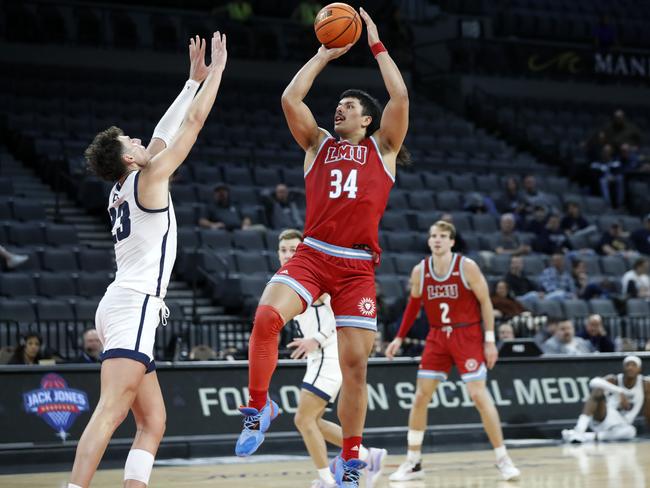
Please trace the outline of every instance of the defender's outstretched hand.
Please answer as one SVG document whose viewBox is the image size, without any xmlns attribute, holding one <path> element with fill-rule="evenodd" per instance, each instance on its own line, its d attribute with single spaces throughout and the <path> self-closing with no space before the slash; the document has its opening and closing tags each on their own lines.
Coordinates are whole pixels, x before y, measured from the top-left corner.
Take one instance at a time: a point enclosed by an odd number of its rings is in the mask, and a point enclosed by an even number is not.
<svg viewBox="0 0 650 488">
<path fill-rule="evenodd" d="M 327 62 L 337 58 L 348 52 L 353 45 L 352 43 L 340 48 L 332 48 L 328 49 L 323 44 L 319 49 L 317 54 Z"/>
<path fill-rule="evenodd" d="M 226 34 L 222 34 L 218 31 L 213 34 L 211 49 L 211 63 L 209 67 L 211 69 L 224 69 L 227 61 L 227 51 Z"/>
<path fill-rule="evenodd" d="M 374 22 L 366 11 L 362 7 L 359 10 L 361 16 L 365 23 L 368 36 L 368 42 L 369 46 L 373 46 L 375 44 L 380 41 L 376 24 Z"/>
<path fill-rule="evenodd" d="M 205 63 L 205 47 L 206 43 L 205 39 L 201 38 L 197 35 L 190 39 L 189 47 L 190 67 L 190 71 L 189 78 L 199 83 L 203 83 L 209 72 L 209 70 Z"/>
</svg>

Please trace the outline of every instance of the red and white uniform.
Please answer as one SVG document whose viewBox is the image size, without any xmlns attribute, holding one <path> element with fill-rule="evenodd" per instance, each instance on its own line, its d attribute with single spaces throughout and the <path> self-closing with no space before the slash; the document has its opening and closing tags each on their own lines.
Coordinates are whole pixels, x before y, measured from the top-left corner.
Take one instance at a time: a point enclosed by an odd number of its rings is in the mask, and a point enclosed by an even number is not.
<svg viewBox="0 0 650 488">
<path fill-rule="evenodd" d="M 454 362 L 463 380 L 468 381 L 484 380 L 487 374 L 483 348 L 483 336 L 480 304 L 465 279 L 462 268 L 465 257 L 454 253 L 447 274 L 443 276 L 436 276 L 431 255 L 422 261 L 421 272 L 421 292 L 425 310 L 431 329 L 427 337 L 417 377 L 445 380 Z"/>
<path fill-rule="evenodd" d="M 372 136 L 355 145 L 343 140 L 336 140 L 327 132 L 313 162 L 305 171 L 305 186 L 307 207 L 304 240 L 290 261 L 278 271 L 270 281 L 288 285 L 301 296 L 307 307 L 316 298 L 326 292 L 330 294 L 337 327 L 349 326 L 376 330 L 376 314 L 374 268 L 381 252 L 378 242 L 378 226 L 385 209 L 394 178 L 384 163 L 375 140 Z"/>
</svg>

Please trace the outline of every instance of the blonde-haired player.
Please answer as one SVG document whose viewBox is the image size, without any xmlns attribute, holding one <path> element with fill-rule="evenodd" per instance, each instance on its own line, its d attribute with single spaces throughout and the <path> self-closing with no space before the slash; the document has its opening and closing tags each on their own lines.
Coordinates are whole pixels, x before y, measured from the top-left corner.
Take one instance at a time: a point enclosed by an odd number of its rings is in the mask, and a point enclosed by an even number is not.
<svg viewBox="0 0 650 488">
<path fill-rule="evenodd" d="M 302 383 L 298 409 L 294 418 L 295 424 L 302 436 L 308 451 L 317 469 L 319 478 L 312 482 L 312 488 L 328 488 L 337 486 L 328 464 L 326 441 L 339 447 L 344 443 L 341 426 L 322 418 L 328 404 L 335 401 L 342 383 L 342 375 L 339 363 L 336 330 L 336 321 L 330 305 L 330 295 L 324 294 L 307 307 L 305 311 L 293 319 L 297 326 L 298 337 L 287 345 L 291 348 L 295 348 L 291 355 L 293 359 L 307 359 L 307 369 Z M 367 448 L 362 444 L 358 458 L 367 463 L 365 470 L 366 486 L 372 487 L 381 474 L 383 461 L 387 453 L 385 449 Z M 303 239 L 302 233 L 295 229 L 287 229 L 280 234 L 278 240 L 278 255 L 281 266 L 285 265 L 293 256 Z"/>
<path fill-rule="evenodd" d="M 394 357 L 423 305 L 431 328 L 427 338 L 417 376 L 416 394 L 409 418 L 407 459 L 389 479 L 393 481 L 405 481 L 425 478 L 421 466 L 421 448 L 427 423 L 428 404 L 439 383 L 447 379 L 451 366 L 455 364 L 480 415 L 486 432 L 495 452 L 498 470 L 504 480 L 515 480 L 521 475 L 508 456 L 504 443 L 499 415 L 486 388 L 487 369 L 491 369 L 497 361 L 498 353 L 495 345 L 494 316 L 487 283 L 477 264 L 472 260 L 451 251 L 456 233 L 454 225 L 444 221 L 438 221 L 430 227 L 428 242 L 432 254 L 414 266 L 411 276 L 411 293 L 397 337 L 387 346 L 386 355 L 390 360 Z M 481 327 L 482 321 L 485 327 L 485 335 Z"/>
</svg>

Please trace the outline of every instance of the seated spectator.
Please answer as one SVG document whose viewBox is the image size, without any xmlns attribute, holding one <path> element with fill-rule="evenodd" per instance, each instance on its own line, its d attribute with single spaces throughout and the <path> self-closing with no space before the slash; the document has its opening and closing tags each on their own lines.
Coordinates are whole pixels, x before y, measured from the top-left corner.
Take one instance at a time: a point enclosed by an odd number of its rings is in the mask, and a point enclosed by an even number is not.
<svg viewBox="0 0 650 488">
<path fill-rule="evenodd" d="M 638 254 L 630 248 L 630 243 L 626 237 L 621 224 L 617 222 L 611 223 L 611 225 L 609 230 L 603 233 L 596 250 L 602 255 L 620 255 L 626 257 L 633 257 Z"/>
<path fill-rule="evenodd" d="M 530 308 L 532 303 L 544 297 L 543 292 L 540 292 L 537 285 L 523 274 L 523 258 L 516 256 L 512 256 L 508 273 L 505 275 L 504 280 L 507 284 L 510 290 L 518 300 Z"/>
<path fill-rule="evenodd" d="M 202 361 L 217 360 L 217 353 L 208 345 L 204 344 L 200 344 L 193 347 L 189 355 L 189 360 L 194 361 Z"/>
<path fill-rule="evenodd" d="M 252 217 L 248 215 L 244 215 L 242 218 L 241 227 L 242 230 L 261 231 L 265 231 L 266 227 L 262 224 L 257 223 L 253 223 Z"/>
<path fill-rule="evenodd" d="M 590 300 L 590 299 L 608 295 L 601 285 L 590 281 L 587 270 L 586 264 L 581 260 L 575 260 L 572 265 L 572 275 L 576 290 L 576 294 L 578 298 L 586 300 Z"/>
<path fill-rule="evenodd" d="M 491 297 L 492 305 L 493 303 L 495 317 L 500 318 L 508 319 L 527 311 L 527 310 L 522 304 L 512 297 L 507 283 L 505 280 L 501 280 L 496 283 L 494 293 Z"/>
<path fill-rule="evenodd" d="M 648 275 L 650 268 L 647 258 L 638 258 L 634 263 L 633 268 L 625 273 L 622 278 L 622 293 L 631 298 L 650 298 L 650 278 Z"/>
<path fill-rule="evenodd" d="M 6 248 L 0 245 L 0 257 L 4 259 L 5 261 L 6 268 L 10 270 L 15 268 L 23 264 L 29 260 L 29 256 L 25 255 L 17 254 L 9 252 Z"/>
<path fill-rule="evenodd" d="M 468 251 L 466 241 L 462 237 L 458 231 L 456 231 L 455 242 L 451 252 L 464 254 Z M 445 213 L 440 216 L 440 220 L 453 224 L 453 215 L 450 213 Z"/>
<path fill-rule="evenodd" d="M 526 220 L 525 223 L 524 228 L 526 232 L 530 232 L 539 235 L 545 230 L 548 216 L 548 212 L 545 206 L 541 205 L 535 205 L 532 212 Z"/>
<path fill-rule="evenodd" d="M 542 348 L 545 354 L 561 354 L 572 355 L 587 354 L 595 352 L 590 342 L 580 337 L 575 337 L 574 323 L 570 320 L 561 320 L 558 324 L 554 335 L 543 343 Z"/>
<path fill-rule="evenodd" d="M 529 174 L 524 177 L 523 182 L 523 199 L 526 205 L 528 214 L 530 213 L 535 206 L 542 206 L 549 209 L 552 209 L 553 203 L 547 194 L 538 189 L 535 176 Z"/>
<path fill-rule="evenodd" d="M 555 317 L 547 317 L 547 319 L 537 331 L 534 337 L 535 342 L 543 351 L 543 345 L 545 341 L 554 336 L 557 330 L 559 324 L 563 319 Z"/>
<path fill-rule="evenodd" d="M 601 316 L 597 314 L 593 314 L 588 317 L 583 330 L 576 336 L 582 338 L 591 343 L 592 348 L 596 351 L 601 352 L 614 352 L 615 349 L 614 344 L 608 336 L 603 324 Z"/>
<path fill-rule="evenodd" d="M 501 344 L 506 340 L 511 340 L 515 339 L 515 335 L 513 326 L 508 322 L 504 322 L 497 327 L 497 348 L 500 348 Z"/>
<path fill-rule="evenodd" d="M 614 112 L 610 123 L 603 128 L 607 140 L 613 147 L 614 151 L 619 151 L 623 144 L 628 144 L 635 147 L 640 145 L 642 138 L 642 133 L 638 126 L 637 126 L 627 118 L 623 110 L 619 109 Z"/>
<path fill-rule="evenodd" d="M 545 227 L 533 242 L 533 250 L 543 254 L 548 254 L 563 253 L 573 248 L 572 247 L 565 233 L 561 230 L 560 223 L 560 217 L 555 214 L 551 214 L 548 219 Z"/>
<path fill-rule="evenodd" d="M 566 270 L 565 257 L 561 254 L 554 254 L 551 258 L 551 266 L 544 269 L 540 277 L 541 284 L 546 294 L 546 299 L 555 300 L 559 300 L 575 298 L 576 294 L 575 285 L 571 275 Z"/>
<path fill-rule="evenodd" d="M 560 227 L 565 234 L 570 235 L 589 226 L 588 221 L 582 216 L 579 204 L 575 202 L 568 201 L 565 208 L 566 215 L 561 219 Z"/>
<path fill-rule="evenodd" d="M 515 219 L 514 215 L 509 213 L 510 214 L 502 214 L 500 221 L 500 232 L 497 238 L 495 252 L 498 254 L 509 254 L 514 256 L 527 254 L 530 253 L 530 246 L 521 242 L 521 240 L 515 231 Z"/>
<path fill-rule="evenodd" d="M 103 348 L 97 332 L 95 328 L 89 328 L 84 331 L 82 337 L 82 353 L 72 362 L 79 363 L 95 363 L 99 362 L 99 358 Z"/>
<path fill-rule="evenodd" d="M 643 227 L 635 230 L 631 233 L 630 238 L 632 246 L 640 253 L 647 255 L 650 255 L 650 213 L 644 217 Z"/>
<path fill-rule="evenodd" d="M 495 202 L 497 209 L 500 213 L 512 213 L 516 215 L 522 214 L 525 208 L 525 204 L 522 193 L 519 188 L 519 184 L 517 178 L 513 176 L 511 176 L 506 179 L 504 189 L 500 197 Z"/>
<path fill-rule="evenodd" d="M 493 201 L 489 196 L 485 196 L 478 192 L 470 192 L 466 193 L 463 205 L 463 210 L 476 214 L 485 213 L 489 213 L 496 217 L 499 215 Z"/>
<path fill-rule="evenodd" d="M 36 333 L 27 333 L 20 341 L 8 363 L 9 364 L 14 364 L 31 365 L 38 364 L 40 360 L 44 358 L 41 352 L 42 340 L 40 335 Z"/>
<path fill-rule="evenodd" d="M 600 189 L 601 194 L 610 206 L 618 208 L 623 206 L 625 197 L 624 190 L 624 180 L 622 164 L 613 154 L 613 149 L 611 145 L 607 144 L 602 149 L 601 157 L 596 161 L 591 162 L 590 166 L 596 186 Z M 615 191 L 615 199 L 612 199 L 610 191 L 610 185 L 614 185 Z"/>
<path fill-rule="evenodd" d="M 285 184 L 280 183 L 276 187 L 274 193 L 263 200 L 266 208 L 267 218 L 272 227 L 276 229 L 287 228 L 303 228 L 303 222 L 297 205 L 294 196 L 291 195 L 288 188 Z"/>
<path fill-rule="evenodd" d="M 240 227 L 240 219 L 237 210 L 230 200 L 230 191 L 228 186 L 224 184 L 218 184 L 214 189 L 213 200 L 206 208 L 203 215 L 198 222 L 201 227 L 212 229 L 222 229 L 233 230 Z"/>
</svg>

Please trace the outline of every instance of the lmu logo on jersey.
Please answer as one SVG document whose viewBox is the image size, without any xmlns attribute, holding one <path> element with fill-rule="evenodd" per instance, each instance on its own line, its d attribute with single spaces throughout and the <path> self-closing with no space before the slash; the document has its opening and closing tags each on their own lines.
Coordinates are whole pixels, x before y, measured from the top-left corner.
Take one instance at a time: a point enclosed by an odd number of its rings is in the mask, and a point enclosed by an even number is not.
<svg viewBox="0 0 650 488">
<path fill-rule="evenodd" d="M 346 144 L 329 147 L 324 162 L 325 164 L 337 162 L 343 160 L 349 160 L 362 165 L 366 163 L 367 153 L 367 147 L 363 146 L 356 146 L 347 144 Z"/>
<path fill-rule="evenodd" d="M 443 285 L 427 285 L 427 296 L 429 300 L 434 299 L 444 298 L 453 299 L 457 299 L 459 295 L 458 292 L 458 288 L 457 284 L 447 284 Z"/>
</svg>

